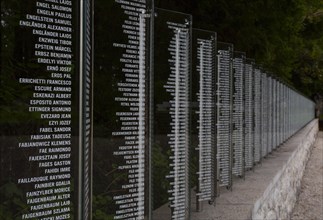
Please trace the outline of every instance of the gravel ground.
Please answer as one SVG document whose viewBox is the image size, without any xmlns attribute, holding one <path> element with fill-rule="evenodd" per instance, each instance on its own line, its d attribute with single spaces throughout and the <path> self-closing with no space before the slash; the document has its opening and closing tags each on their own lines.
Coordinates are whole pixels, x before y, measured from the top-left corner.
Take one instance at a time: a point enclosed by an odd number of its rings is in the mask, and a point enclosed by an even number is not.
<svg viewBox="0 0 323 220">
<path fill-rule="evenodd" d="M 323 132 L 320 132 L 314 146 L 313 145 L 311 156 L 306 167 L 303 179 L 298 200 L 294 208 L 293 213 L 290 218 L 293 220 L 323 220 Z"/>
</svg>

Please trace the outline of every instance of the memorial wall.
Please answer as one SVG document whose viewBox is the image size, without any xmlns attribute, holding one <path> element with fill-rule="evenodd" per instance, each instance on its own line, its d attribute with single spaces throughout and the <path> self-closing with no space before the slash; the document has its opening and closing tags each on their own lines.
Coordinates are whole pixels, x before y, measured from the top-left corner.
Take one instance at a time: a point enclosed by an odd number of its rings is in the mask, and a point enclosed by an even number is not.
<svg viewBox="0 0 323 220">
<path fill-rule="evenodd" d="M 154 96 L 153 123 L 154 129 L 152 146 L 152 204 L 153 208 L 152 215 L 152 219 L 189 219 L 190 205 L 190 200 L 189 161 L 191 149 L 190 140 L 190 111 L 191 89 L 191 68 L 192 28 L 192 17 L 189 15 L 161 9 L 156 9 L 154 41 Z"/>
<path fill-rule="evenodd" d="M 93 24 L 94 19 L 93 11 L 94 5 L 93 1 L 83 0 L 80 4 L 81 11 L 80 16 L 80 25 L 83 26 L 80 30 L 80 47 L 78 50 L 80 53 L 80 88 L 79 101 L 80 105 L 79 120 L 80 126 L 79 130 L 80 134 L 79 153 L 79 170 L 80 180 L 78 184 L 79 199 L 77 212 L 78 212 L 77 218 L 87 220 L 92 218 L 92 172 L 93 174 L 92 166 L 93 128 L 93 82 L 94 78 L 93 69 L 94 68 L 93 61 L 94 50 L 93 49 L 93 33 L 94 35 Z"/>
<path fill-rule="evenodd" d="M 261 157 L 265 157 L 268 153 L 268 144 L 267 140 L 268 134 L 268 109 L 269 105 L 268 100 L 268 82 L 266 74 L 262 71 L 261 74 L 261 101 L 262 111 L 261 109 L 262 115 L 261 113 L 262 120 L 261 118 L 262 123 L 261 130 L 261 141 L 260 152 Z"/>
<path fill-rule="evenodd" d="M 273 148 L 275 151 L 277 144 L 277 128 L 276 130 L 277 126 L 277 82 L 274 78 L 273 83 L 273 106 L 274 104 L 273 109 L 273 141 L 272 139 L 273 143 Z"/>
<path fill-rule="evenodd" d="M 275 130 L 276 128 L 276 138 L 275 136 L 276 144 L 274 145 L 278 146 L 280 144 L 279 141 L 279 114 L 280 116 L 279 111 L 279 102 L 280 98 L 279 87 L 279 81 L 277 81 L 276 84 L 276 96 L 277 94 L 276 101 L 276 115 L 275 119 L 276 125 Z"/>
<path fill-rule="evenodd" d="M 230 189 L 232 185 L 232 142 L 231 138 L 232 134 L 232 107 L 233 71 L 233 44 L 218 42 L 217 69 L 217 116 L 216 114 L 217 122 L 217 157 L 219 186 L 225 186 Z"/>
<path fill-rule="evenodd" d="M 233 158 L 232 173 L 237 176 L 244 176 L 245 165 L 244 148 L 245 150 L 244 139 L 245 139 L 244 132 L 244 126 L 245 128 L 244 119 L 244 91 L 245 69 L 246 57 L 245 53 L 241 52 L 235 52 L 233 60 L 233 76 L 232 111 L 232 137 Z"/>
<path fill-rule="evenodd" d="M 216 166 L 216 94 L 216 55 L 217 37 L 216 33 L 197 29 L 193 29 L 192 66 L 192 96 L 191 107 L 192 111 L 191 116 L 191 143 L 192 147 L 190 161 L 191 159 L 190 165 L 191 169 L 190 174 L 194 176 L 191 179 L 191 186 L 194 190 L 191 198 L 192 208 L 196 208 L 197 211 L 201 210 L 205 202 L 210 203 L 214 202 L 216 195 L 217 184 L 216 173 L 217 173 Z"/>
<path fill-rule="evenodd" d="M 0 130 L 0 219 L 30 219 L 51 220 L 74 219 L 118 219 L 189 220 L 192 212 L 202 212 L 204 206 L 216 204 L 216 198 L 224 188 L 232 191 L 233 175 L 243 177 L 248 170 L 252 169 L 280 145 L 314 118 L 314 103 L 269 74 L 244 53 L 235 51 L 233 44 L 217 42 L 217 33 L 194 28 L 192 15 L 156 8 L 152 0 L 95 0 L 95 4 L 89 0 L 41 0 L 21 1 L 1 0 Z"/>
<path fill-rule="evenodd" d="M 261 149 L 262 143 L 261 145 L 262 137 L 262 98 L 261 93 L 262 95 L 262 89 L 261 84 L 262 82 L 261 71 L 259 67 L 255 67 L 254 72 L 254 87 L 253 91 L 254 99 L 254 139 L 254 156 L 253 163 L 260 163 L 261 161 Z M 252 168 L 253 166 L 252 164 L 252 166 L 247 168 Z"/>
<path fill-rule="evenodd" d="M 278 98 L 277 103 L 278 101 L 277 106 L 277 144 L 279 145 L 281 143 L 280 132 L 281 116 L 281 96 L 279 95 Z M 282 94 L 281 93 L 281 85 L 279 81 L 277 86 L 278 94 Z"/>
<path fill-rule="evenodd" d="M 93 219 L 143 219 L 148 215 L 149 171 L 149 151 L 148 147 L 149 139 L 149 84 L 150 76 L 149 72 L 150 40 L 150 1 L 118 1 L 106 2 L 95 8 L 95 25 L 94 29 L 96 36 L 94 62 L 95 79 L 94 84 L 94 115 L 93 164 Z"/>
<path fill-rule="evenodd" d="M 88 198 L 90 193 L 84 191 L 83 182 L 89 181 L 88 171 L 79 172 L 80 166 L 89 168 L 79 156 L 83 150 L 91 148 L 83 140 L 85 131 L 91 127 L 83 127 L 82 123 L 91 118 L 90 114 L 82 114 L 91 111 L 90 96 L 84 96 L 84 100 L 88 100 L 88 105 L 78 98 L 83 94 L 90 94 L 92 72 L 84 69 L 91 69 L 91 59 L 85 64 L 80 64 L 80 50 L 81 36 L 84 36 L 84 42 L 91 45 L 91 35 L 81 32 L 79 26 L 81 22 L 91 21 L 91 13 L 79 19 L 82 4 L 91 4 L 87 1 L 82 2 L 65 0 L 58 1 L 54 0 L 21 1 L 15 2 L 3 0 L 1 4 L 1 75 L 0 126 L 1 172 L 0 177 L 1 199 L 1 218 L 12 219 L 71 219 L 84 217 L 85 212 L 81 213 L 79 203 L 86 210 L 86 205 L 83 206 L 84 199 Z M 83 87 L 84 83 L 83 79 L 87 79 L 88 83 L 87 87 Z M 82 53 L 86 55 L 91 53 L 90 49 Z"/>
<path fill-rule="evenodd" d="M 282 142 L 282 116 L 283 118 L 282 113 L 282 106 L 283 102 L 282 91 L 282 85 L 279 81 L 278 86 L 278 92 L 280 95 L 278 99 L 278 128 L 277 127 L 278 133 L 278 144 L 280 145 Z"/>
<path fill-rule="evenodd" d="M 269 102 L 268 111 L 268 135 L 267 139 L 268 143 L 268 153 L 271 153 L 273 148 L 272 140 L 273 128 L 273 92 L 272 79 L 270 76 L 266 79 L 268 79 L 268 104 Z"/>
<path fill-rule="evenodd" d="M 244 134 L 244 169 L 246 170 L 252 168 L 254 163 L 254 136 L 255 132 L 254 127 L 254 98 L 253 94 L 254 90 L 253 86 L 254 80 L 254 61 L 250 59 L 247 59 L 245 65 L 245 69 L 244 74 L 245 72 L 244 81 L 244 103 L 243 101 L 244 107 L 244 127 L 245 125 Z"/>
</svg>

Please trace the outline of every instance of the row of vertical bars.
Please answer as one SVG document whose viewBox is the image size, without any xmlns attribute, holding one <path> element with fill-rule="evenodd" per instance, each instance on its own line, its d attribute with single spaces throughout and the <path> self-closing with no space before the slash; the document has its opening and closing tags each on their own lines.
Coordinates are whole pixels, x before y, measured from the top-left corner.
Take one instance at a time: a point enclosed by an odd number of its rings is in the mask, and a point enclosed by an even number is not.
<svg viewBox="0 0 323 220">
<path fill-rule="evenodd" d="M 244 66 L 243 77 L 240 76 L 241 72 L 233 70 L 233 75 L 228 74 L 227 77 L 233 77 L 227 80 L 231 84 L 230 95 L 232 106 L 230 122 L 232 128 L 229 134 L 231 146 L 227 146 L 228 151 L 232 151 L 231 158 L 232 164 L 225 164 L 229 170 L 232 167 L 230 175 L 243 177 L 245 171 L 252 169 L 287 140 L 296 132 L 314 118 L 314 112 L 315 106 L 313 102 L 292 89 L 280 80 L 264 71 L 261 67 L 257 66 L 252 59 L 245 59 Z M 231 59 L 233 69 L 237 68 L 236 60 L 236 56 Z M 218 107 L 217 111 L 221 111 L 221 97 L 217 99 Z M 237 121 L 241 121 L 243 125 L 241 129 L 237 128 Z M 218 142 L 218 151 L 225 147 Z M 242 104 L 238 101 L 234 101 L 242 95 Z M 230 188 L 232 183 L 228 181 L 225 185 Z M 221 173 L 221 163 L 217 170 Z M 221 115 L 218 115 L 218 122 L 221 121 Z M 220 154 L 217 158 L 221 160 Z M 237 135 L 237 132 L 244 135 Z M 232 176 L 228 178 L 232 180 Z M 243 82 L 241 84 L 240 78 Z M 244 144 L 238 145 L 242 142 Z M 220 176 L 220 182 L 222 181 Z"/>
</svg>

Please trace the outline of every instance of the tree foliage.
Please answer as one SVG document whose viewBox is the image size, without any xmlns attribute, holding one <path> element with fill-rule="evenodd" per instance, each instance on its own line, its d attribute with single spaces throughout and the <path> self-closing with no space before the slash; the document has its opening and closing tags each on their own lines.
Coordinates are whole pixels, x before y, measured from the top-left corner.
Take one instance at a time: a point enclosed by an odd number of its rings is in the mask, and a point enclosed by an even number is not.
<svg viewBox="0 0 323 220">
<path fill-rule="evenodd" d="M 248 57 L 253 58 L 271 73 L 276 75 L 304 93 L 309 96 L 319 93 L 323 94 L 323 76 L 322 72 L 323 60 L 323 0 L 218 0 L 174 0 L 170 1 L 162 0 L 156 0 L 156 6 L 158 7 L 181 11 L 193 15 L 193 26 L 199 28 L 217 31 L 219 40 L 234 43 L 236 50 L 247 52 Z"/>
</svg>

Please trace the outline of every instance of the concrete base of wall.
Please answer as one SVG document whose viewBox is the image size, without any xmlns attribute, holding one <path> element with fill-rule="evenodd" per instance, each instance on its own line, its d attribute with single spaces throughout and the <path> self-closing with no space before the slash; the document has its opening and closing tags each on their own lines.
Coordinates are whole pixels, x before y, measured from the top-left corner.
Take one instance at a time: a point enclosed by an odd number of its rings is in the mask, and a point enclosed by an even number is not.
<svg viewBox="0 0 323 220">
<path fill-rule="evenodd" d="M 302 136 L 299 140 L 298 146 L 290 156 L 287 162 L 272 180 L 261 197 L 255 202 L 252 212 L 252 219 L 256 220 L 271 219 L 269 220 L 278 219 L 289 219 L 297 199 L 297 195 L 300 189 L 301 182 L 306 165 L 309 158 L 312 146 L 318 133 L 318 120 L 314 120 L 304 128 Z"/>
<path fill-rule="evenodd" d="M 250 171 L 246 172 L 245 178 L 234 178 L 232 191 L 221 187 L 220 196 L 216 198 L 215 203 L 211 205 L 206 202 L 201 203 L 201 211 L 196 211 L 196 205 L 192 200 L 192 208 L 191 219 L 198 220 L 231 220 L 270 219 L 286 219 L 292 210 L 297 196 L 306 163 L 310 154 L 311 146 L 318 131 L 318 120 L 314 120 L 299 131 L 265 158 Z M 166 218 L 158 218 L 161 219 L 168 219 Z"/>
</svg>

